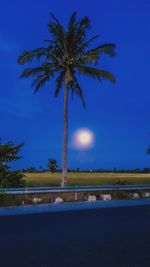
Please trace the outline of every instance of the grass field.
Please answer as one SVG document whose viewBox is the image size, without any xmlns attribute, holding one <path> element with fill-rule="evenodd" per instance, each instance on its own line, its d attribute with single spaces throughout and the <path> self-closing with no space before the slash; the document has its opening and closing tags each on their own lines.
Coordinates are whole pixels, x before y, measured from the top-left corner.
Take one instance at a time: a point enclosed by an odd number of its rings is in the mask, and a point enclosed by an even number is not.
<svg viewBox="0 0 150 267">
<path fill-rule="evenodd" d="M 115 184 L 118 180 L 127 182 L 129 184 L 146 184 L 150 183 L 150 174 L 136 173 L 135 174 L 131 173 L 69 173 L 68 176 L 68 185 L 111 185 Z M 25 173 L 26 177 L 25 177 L 27 185 L 27 186 L 31 187 L 32 186 L 59 186 L 60 184 L 61 178 L 61 174 L 59 173 L 52 174 L 50 173 Z"/>
</svg>

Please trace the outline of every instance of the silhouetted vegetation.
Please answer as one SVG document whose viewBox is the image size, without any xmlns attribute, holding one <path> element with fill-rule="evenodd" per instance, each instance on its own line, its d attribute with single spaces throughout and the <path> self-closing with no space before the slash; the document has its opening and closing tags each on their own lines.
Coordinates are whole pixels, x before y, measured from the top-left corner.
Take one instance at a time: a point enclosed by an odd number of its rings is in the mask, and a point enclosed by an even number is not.
<svg viewBox="0 0 150 267">
<path fill-rule="evenodd" d="M 146 167 L 142 169 L 135 168 L 137 169 L 117 169 L 119 170 L 115 169 L 116 170 L 112 169 L 108 170 L 109 169 L 90 169 L 92 170 L 86 169 L 78 169 L 80 168 L 72 169 L 68 169 L 68 173 L 117 173 L 115 174 L 120 173 L 150 173 L 150 168 L 146 168 Z M 22 172 L 27 173 L 25 172 L 33 173 L 37 173 L 41 172 L 42 173 L 47 172 L 50 170 L 46 168 L 40 169 L 39 169 L 35 167 L 28 167 L 30 168 L 26 168 L 22 169 Z M 55 172 L 60 173 L 62 172 L 62 169 L 58 168 L 57 168 Z"/>
<path fill-rule="evenodd" d="M 51 13 L 51 19 L 48 24 L 48 29 L 51 37 L 46 41 L 45 46 L 34 49 L 30 51 L 25 50 L 18 58 L 18 63 L 22 65 L 29 63 L 33 63 L 33 67 L 29 66 L 23 71 L 21 78 L 33 78 L 33 84 L 35 89 L 35 93 L 39 91 L 46 83 L 51 81 L 54 77 L 56 82 L 55 93 L 57 97 L 64 86 L 64 129 L 62 167 L 62 178 L 61 185 L 64 186 L 67 182 L 67 173 L 68 169 L 67 158 L 68 136 L 68 99 L 69 93 L 79 95 L 84 107 L 86 106 L 83 91 L 78 79 L 78 74 L 90 77 L 99 81 L 106 79 L 113 83 L 115 82 L 115 77 L 111 72 L 98 68 L 97 66 L 102 55 L 105 54 L 109 56 L 115 56 L 115 45 L 112 43 L 107 43 L 91 48 L 91 45 L 95 39 L 97 39 L 98 35 L 93 36 L 92 38 L 88 39 L 87 33 L 91 27 L 91 22 L 88 17 L 84 17 L 79 20 L 75 11 L 70 18 L 66 29 L 55 16 Z"/>
<path fill-rule="evenodd" d="M 57 161 L 54 159 L 49 159 L 48 162 L 48 169 L 51 173 L 55 173 L 57 170 Z"/>
<path fill-rule="evenodd" d="M 20 157 L 18 154 L 20 150 L 23 145 L 23 143 L 15 146 L 12 141 L 4 144 L 0 142 L 0 187 L 21 187 L 25 186 L 25 180 L 23 179 L 24 175 L 19 171 L 12 171 L 9 165 L 10 162 L 20 159 Z"/>
</svg>

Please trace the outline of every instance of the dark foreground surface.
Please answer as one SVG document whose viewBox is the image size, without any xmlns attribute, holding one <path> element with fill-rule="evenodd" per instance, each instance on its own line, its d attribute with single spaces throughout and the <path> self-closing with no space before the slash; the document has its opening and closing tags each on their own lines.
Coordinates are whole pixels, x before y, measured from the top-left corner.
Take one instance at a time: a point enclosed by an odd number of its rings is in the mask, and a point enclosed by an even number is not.
<svg viewBox="0 0 150 267">
<path fill-rule="evenodd" d="M 150 205 L 143 207 L 136 207 L 116 208 L 93 210 L 54 213 L 34 215 L 25 215 L 6 217 L 0 217 L 0 267 L 8 266 L 12 267 L 16 266 L 20 267 L 24 266 L 31 267 L 80 267 L 109 267 L 113 266 L 116 267 L 129 266 L 134 267 L 138 266 L 145 267 L 150 267 Z"/>
</svg>

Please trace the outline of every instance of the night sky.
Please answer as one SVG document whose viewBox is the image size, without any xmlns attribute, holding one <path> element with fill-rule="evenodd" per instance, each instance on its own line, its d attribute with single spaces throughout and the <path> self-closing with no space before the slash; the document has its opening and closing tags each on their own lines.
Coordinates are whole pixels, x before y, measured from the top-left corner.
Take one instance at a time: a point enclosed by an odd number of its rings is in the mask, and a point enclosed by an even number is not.
<svg viewBox="0 0 150 267">
<path fill-rule="evenodd" d="M 87 109 L 83 108 L 81 101 L 76 95 L 73 102 L 69 99 L 69 167 L 85 169 L 137 168 L 150 167 L 150 157 L 145 153 L 150 141 L 150 0 L 144 0 L 85 0 L 31 0 L 22 1 L 18 0 L 7 0 L 1 1 L 0 16 L 0 136 L 4 142 L 12 139 L 15 143 L 26 142 L 21 154 L 24 157 L 13 166 L 17 168 L 46 166 L 48 158 L 56 158 L 61 168 L 63 125 L 63 89 L 58 98 L 54 98 L 54 82 L 49 83 L 34 96 L 30 79 L 22 80 L 18 78 L 24 67 L 17 64 L 17 58 L 23 50 L 28 50 L 43 46 L 43 40 L 48 39 L 49 35 L 47 27 L 50 12 L 54 13 L 65 26 L 72 12 L 76 10 L 79 17 L 89 16 L 92 22 L 92 29 L 89 33 L 89 37 L 99 33 L 100 37 L 93 45 L 115 42 L 117 55 L 114 59 L 104 55 L 99 67 L 111 71 L 116 77 L 117 81 L 115 85 L 105 81 L 100 83 L 92 79 L 84 78 L 80 79 L 87 105 Z M 92 131 L 96 137 L 94 146 L 88 150 L 82 151 L 73 149 L 71 143 L 72 136 L 77 129 L 85 127 Z"/>
</svg>

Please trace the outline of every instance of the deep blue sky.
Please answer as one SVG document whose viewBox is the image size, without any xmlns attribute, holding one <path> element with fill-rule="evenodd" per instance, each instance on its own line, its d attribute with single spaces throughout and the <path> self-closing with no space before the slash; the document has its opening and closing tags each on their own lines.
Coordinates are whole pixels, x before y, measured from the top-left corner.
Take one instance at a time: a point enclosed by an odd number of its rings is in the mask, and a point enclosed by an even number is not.
<svg viewBox="0 0 150 267">
<path fill-rule="evenodd" d="M 63 93 L 56 100 L 54 96 L 54 83 L 49 84 L 34 96 L 30 80 L 22 80 L 18 79 L 23 68 L 17 64 L 17 58 L 24 49 L 32 49 L 43 45 L 43 40 L 49 37 L 47 26 L 50 11 L 54 13 L 65 24 L 73 11 L 77 10 L 80 17 L 86 15 L 90 17 L 93 27 L 89 35 L 100 34 L 99 43 L 114 42 L 117 47 L 117 57 L 111 58 L 104 56 L 101 62 L 101 67 L 111 71 L 116 75 L 117 82 L 114 86 L 105 80 L 102 85 L 96 81 L 85 78 L 81 80 L 88 108 L 84 110 L 79 99 L 75 97 L 73 103 L 69 101 L 69 142 L 74 131 L 81 127 L 87 127 L 95 133 L 96 137 L 95 147 L 88 151 L 76 151 L 69 147 L 69 167 L 74 168 L 79 167 L 83 169 L 100 168 L 135 168 L 150 167 L 150 159 L 146 154 L 146 149 L 150 142 L 150 0 L 104 0 L 88 0 L 84 1 L 66 0 L 28 0 L 24 1 L 16 0 L 6 0 L 1 3 L 0 17 L 0 135 L 3 141 L 12 140 L 16 143 L 24 141 L 26 146 L 22 149 L 23 158 L 14 165 L 17 167 L 46 166 L 48 157 L 56 158 L 61 167 L 61 156 L 63 121 Z"/>
</svg>

